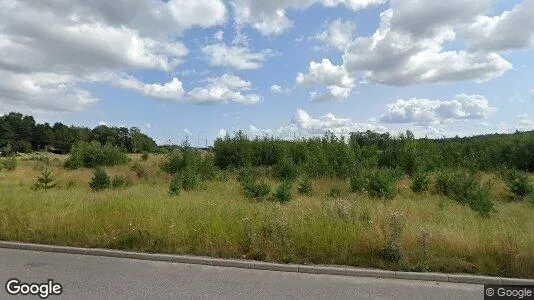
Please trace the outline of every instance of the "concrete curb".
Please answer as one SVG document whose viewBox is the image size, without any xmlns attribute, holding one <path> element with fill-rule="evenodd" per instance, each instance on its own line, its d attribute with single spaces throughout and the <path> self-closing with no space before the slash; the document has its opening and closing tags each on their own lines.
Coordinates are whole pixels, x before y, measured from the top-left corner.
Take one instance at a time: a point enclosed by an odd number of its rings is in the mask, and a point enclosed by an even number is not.
<svg viewBox="0 0 534 300">
<path fill-rule="evenodd" d="M 36 244 L 0 241 L 0 248 L 71 254 L 134 259 L 192 264 L 226 267 L 289 272 L 351 276 L 360 277 L 391 278 L 409 280 L 462 283 L 483 285 L 485 284 L 502 285 L 534 285 L 534 279 L 526 279 L 506 278 L 483 276 L 460 274 L 428 273 L 407 272 L 372 269 L 357 268 L 340 266 L 317 266 L 305 265 L 283 264 L 253 261 L 243 260 L 221 259 L 205 257 L 162 254 L 156 254 L 129 252 L 105 249 L 83 248 L 70 247 Z"/>
</svg>

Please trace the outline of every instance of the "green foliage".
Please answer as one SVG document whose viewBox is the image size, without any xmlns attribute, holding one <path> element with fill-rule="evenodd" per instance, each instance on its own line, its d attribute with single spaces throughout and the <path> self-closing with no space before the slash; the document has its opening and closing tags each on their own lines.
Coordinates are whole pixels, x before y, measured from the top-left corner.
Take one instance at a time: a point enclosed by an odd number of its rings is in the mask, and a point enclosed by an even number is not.
<svg viewBox="0 0 534 300">
<path fill-rule="evenodd" d="M 392 170 L 380 170 L 371 173 L 367 185 L 367 190 L 370 196 L 374 197 L 379 198 L 393 199 L 397 193 L 396 184 L 397 178 L 397 174 Z"/>
<path fill-rule="evenodd" d="M 289 156 L 285 156 L 274 166 L 273 170 L 273 174 L 276 179 L 283 180 L 288 180 L 292 181 L 296 179 L 298 175 L 298 171 L 297 168 Z"/>
<path fill-rule="evenodd" d="M 141 155 L 141 159 L 144 161 L 148 160 L 149 156 L 150 155 L 146 152 L 143 152 Z"/>
<path fill-rule="evenodd" d="M 50 171 L 48 169 L 44 169 L 42 173 L 38 176 L 37 180 L 34 185 L 34 190 L 44 189 L 46 190 L 54 188 L 57 186 L 54 182 L 54 178 Z"/>
<path fill-rule="evenodd" d="M 115 189 L 117 189 L 125 187 L 129 185 L 130 184 L 126 178 L 125 177 L 116 175 L 112 180 L 111 183 L 111 187 Z"/>
<path fill-rule="evenodd" d="M 109 176 L 104 169 L 100 167 L 96 167 L 93 171 L 93 176 L 89 184 L 91 189 L 94 191 L 101 191 L 106 189 L 110 187 L 111 181 L 110 183 L 110 178 Z"/>
<path fill-rule="evenodd" d="M 534 191 L 534 187 L 530 181 L 527 173 L 515 170 L 507 170 L 501 173 L 504 178 L 508 188 L 510 191 L 514 199 L 523 199 L 527 195 Z"/>
<path fill-rule="evenodd" d="M 428 173 L 424 172 L 416 172 L 412 177 L 412 182 L 411 187 L 412 191 L 416 193 L 420 193 L 428 190 L 430 185 L 430 183 Z"/>
<path fill-rule="evenodd" d="M 462 171 L 449 172 L 441 171 L 436 177 L 436 191 L 440 194 L 444 195 L 463 205 L 469 205 L 471 208 L 482 216 L 487 217 L 494 211 L 494 205 L 491 198 L 489 184 L 481 185 L 478 180 L 473 174 Z"/>
<path fill-rule="evenodd" d="M 131 170 L 135 172 L 136 176 L 140 179 L 145 179 L 148 177 L 148 173 L 146 169 L 139 163 L 138 162 L 134 162 L 131 167 Z"/>
<path fill-rule="evenodd" d="M 299 193 L 300 194 L 309 196 L 313 194 L 313 185 L 312 180 L 307 177 L 305 177 L 305 178 L 298 182 L 297 189 Z"/>
<path fill-rule="evenodd" d="M 360 193 L 365 191 L 369 183 L 368 184 L 369 178 L 369 172 L 366 171 L 361 168 L 357 168 L 352 174 L 349 178 L 349 183 L 351 192 L 356 193 Z"/>
<path fill-rule="evenodd" d="M 247 198 L 252 198 L 261 200 L 265 200 L 270 193 L 271 189 L 269 185 L 265 183 L 257 183 L 258 175 L 257 170 L 250 166 L 245 166 L 240 172 L 238 179 L 243 189 L 244 193 Z"/>
<path fill-rule="evenodd" d="M 217 169 L 214 162 L 214 158 L 213 155 L 209 154 L 201 158 L 200 157 L 200 162 L 198 166 L 198 171 L 201 179 L 204 180 L 212 180 L 216 178 L 217 174 Z"/>
<path fill-rule="evenodd" d="M 189 191 L 193 190 L 198 186 L 199 180 L 198 175 L 195 171 L 192 165 L 188 165 L 181 173 L 182 177 L 182 187 L 185 191 Z"/>
<path fill-rule="evenodd" d="M 18 164 L 17 159 L 13 156 L 9 156 L 11 157 L 4 158 L 2 161 L 3 168 L 4 168 L 9 171 L 12 171 L 16 169 Z"/>
<path fill-rule="evenodd" d="M 127 163 L 129 159 L 123 151 L 116 147 L 107 144 L 103 146 L 96 142 L 86 143 L 88 142 L 80 142 L 74 146 L 71 152 L 71 155 L 65 163 L 65 167 L 72 169 L 85 168 L 92 168 L 106 166 L 110 166 Z"/>
<path fill-rule="evenodd" d="M 284 203 L 289 202 L 292 198 L 292 192 L 291 194 L 292 186 L 292 181 L 290 180 L 285 180 L 285 181 L 281 183 L 278 187 L 275 192 L 274 197 L 277 202 Z"/>
<path fill-rule="evenodd" d="M 342 191 L 340 187 L 336 186 L 333 187 L 332 186 L 329 192 L 329 196 L 333 198 L 338 198 L 342 196 Z"/>
<path fill-rule="evenodd" d="M 172 196 L 179 196 L 181 191 L 182 185 L 182 178 L 180 174 L 175 174 L 172 179 L 169 186 L 169 194 Z"/>
<path fill-rule="evenodd" d="M 400 245 L 400 240 L 404 224 L 403 216 L 398 213 L 392 213 L 388 218 L 388 232 L 386 246 L 379 251 L 379 256 L 383 259 L 388 261 L 397 263 L 401 261 L 403 257 L 403 252 Z"/>
</svg>

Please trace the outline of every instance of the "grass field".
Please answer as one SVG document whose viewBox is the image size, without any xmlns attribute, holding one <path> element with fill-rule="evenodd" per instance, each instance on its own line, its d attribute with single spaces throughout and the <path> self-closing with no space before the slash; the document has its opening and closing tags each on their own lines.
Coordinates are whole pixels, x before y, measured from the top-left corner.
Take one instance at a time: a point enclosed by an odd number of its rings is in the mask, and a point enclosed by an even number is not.
<svg viewBox="0 0 534 300">
<path fill-rule="evenodd" d="M 51 156 L 51 170 L 60 188 L 44 191 L 35 191 L 31 188 L 43 167 L 41 161 L 19 158 L 18 166 L 14 171 L 0 170 L 0 240 L 6 240 L 85 247 L 98 247 L 164 253 L 204 255 L 229 258 L 245 258 L 285 263 L 332 264 L 404 270 L 454 272 L 528 278 L 534 278 L 534 206 L 528 203 L 512 202 L 507 197 L 504 183 L 495 176 L 487 174 L 484 178 L 494 183 L 492 191 L 497 212 L 489 218 L 482 218 L 470 209 L 444 197 L 430 194 L 414 194 L 409 187 L 409 178 L 399 181 L 399 195 L 391 201 L 372 199 L 364 195 L 350 194 L 347 182 L 326 179 L 314 181 L 314 196 L 298 196 L 294 186 L 295 198 L 288 203 L 258 202 L 245 198 L 234 173 L 219 175 L 216 180 L 202 183 L 199 189 L 172 197 L 167 193 L 171 177 L 158 169 L 164 156 L 152 156 L 146 161 L 135 155 L 129 164 L 106 169 L 111 176 L 121 174 L 133 182 L 131 186 L 116 190 L 111 189 L 99 193 L 91 191 L 88 184 L 92 174 L 90 169 L 68 170 L 61 167 L 65 156 Z M 397 229 L 399 235 L 400 261 L 384 259 L 383 252 Z M 132 162 L 140 163 L 148 172 L 148 177 L 139 179 L 131 169 Z M 329 197 L 328 192 L 334 184 L 343 188 L 343 195 L 336 199 Z M 395 220 L 399 221 L 397 227 L 390 225 Z M 278 182 L 268 180 L 274 187 Z"/>
</svg>

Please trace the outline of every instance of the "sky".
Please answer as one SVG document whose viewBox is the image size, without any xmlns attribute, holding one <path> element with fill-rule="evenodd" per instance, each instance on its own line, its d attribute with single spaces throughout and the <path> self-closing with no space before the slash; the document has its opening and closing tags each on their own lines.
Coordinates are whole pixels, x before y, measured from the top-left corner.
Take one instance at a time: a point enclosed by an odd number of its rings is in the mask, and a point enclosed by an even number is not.
<svg viewBox="0 0 534 300">
<path fill-rule="evenodd" d="M 341 135 L 363 130 L 398 133 L 411 129 L 417 137 L 465 136 L 477 134 L 534 130 L 534 0 L 148 0 L 0 0 L 0 115 L 12 111 L 33 115 L 37 121 L 94 127 L 99 125 L 137 127 L 160 143 L 180 143 L 187 138 L 194 145 L 211 144 L 215 138 L 243 130 L 250 136 L 270 136 L 285 138 L 318 136 L 328 131 Z"/>
</svg>

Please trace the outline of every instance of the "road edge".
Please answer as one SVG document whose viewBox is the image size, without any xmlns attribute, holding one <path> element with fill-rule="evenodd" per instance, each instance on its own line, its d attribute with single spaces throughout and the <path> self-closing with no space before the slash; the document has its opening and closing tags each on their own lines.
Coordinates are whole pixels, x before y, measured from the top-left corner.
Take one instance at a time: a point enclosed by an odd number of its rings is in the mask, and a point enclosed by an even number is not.
<svg viewBox="0 0 534 300">
<path fill-rule="evenodd" d="M 83 248 L 38 244 L 4 241 L 0 241 L 0 248 L 9 249 L 71 254 L 120 258 L 181 263 L 203 265 L 263 270 L 317 274 L 350 276 L 359 277 L 384 278 L 426 281 L 460 283 L 484 285 L 534 285 L 534 279 L 505 278 L 464 274 L 426 273 L 382 270 L 376 269 L 359 268 L 344 266 L 327 266 L 284 264 L 246 260 L 223 259 L 197 256 L 161 254 L 142 253 L 96 248 Z"/>
</svg>

